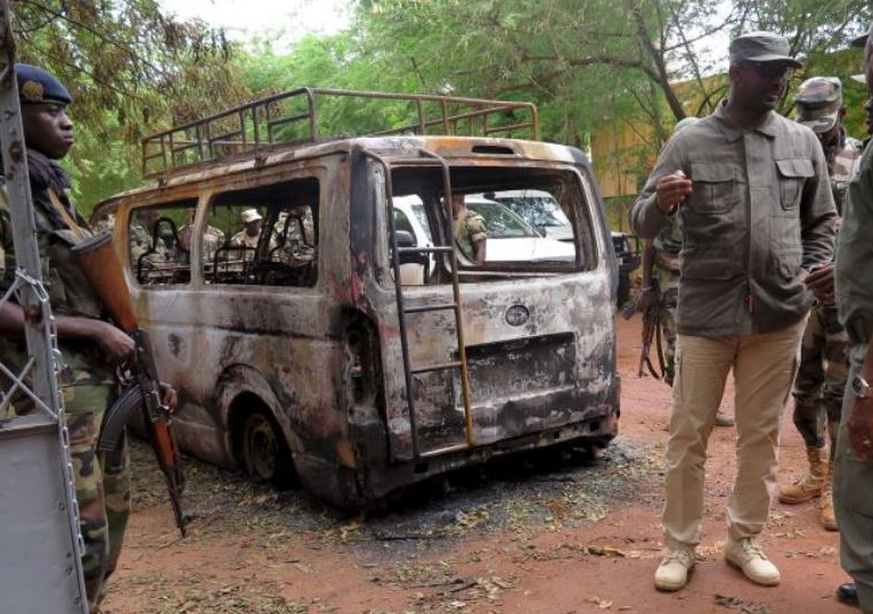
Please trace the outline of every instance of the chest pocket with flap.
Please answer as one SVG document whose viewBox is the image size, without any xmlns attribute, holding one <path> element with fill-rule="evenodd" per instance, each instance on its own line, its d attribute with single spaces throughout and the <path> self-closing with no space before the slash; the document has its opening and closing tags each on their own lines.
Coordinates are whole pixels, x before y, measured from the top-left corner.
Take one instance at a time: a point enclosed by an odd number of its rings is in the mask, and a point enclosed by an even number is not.
<svg viewBox="0 0 873 614">
<path fill-rule="evenodd" d="M 780 188 L 780 199 L 782 209 L 787 211 L 794 210 L 798 208 L 803 188 L 807 179 L 814 176 L 814 169 L 810 159 L 782 159 L 775 161 L 778 168 Z"/>
<path fill-rule="evenodd" d="M 687 203 L 691 208 L 702 213 L 715 214 L 725 213 L 731 210 L 739 201 L 739 190 L 734 167 L 731 163 L 691 163 L 691 178 L 693 182 L 693 191 Z"/>
</svg>

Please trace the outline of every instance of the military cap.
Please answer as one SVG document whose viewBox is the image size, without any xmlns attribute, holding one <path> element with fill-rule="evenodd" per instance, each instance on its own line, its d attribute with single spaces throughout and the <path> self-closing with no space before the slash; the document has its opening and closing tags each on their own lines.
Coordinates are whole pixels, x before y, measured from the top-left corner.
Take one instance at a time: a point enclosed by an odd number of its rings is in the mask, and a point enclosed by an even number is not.
<svg viewBox="0 0 873 614">
<path fill-rule="evenodd" d="M 796 68 L 802 68 L 803 64 L 789 55 L 790 47 L 786 38 L 770 32 L 755 31 L 737 37 L 730 42 L 729 51 L 730 64 L 734 64 L 743 61 L 756 62 L 782 62 Z"/>
<path fill-rule="evenodd" d="M 242 222 L 246 224 L 263 219 L 257 210 L 257 209 L 252 208 L 241 211 L 241 216 Z"/>
<path fill-rule="evenodd" d="M 799 87 L 795 99 L 797 111 L 797 122 L 807 126 L 817 133 L 823 133 L 832 129 L 839 119 L 839 114 L 842 107 L 842 83 L 837 77 L 815 77 L 806 80 Z"/>
<path fill-rule="evenodd" d="M 72 98 L 67 90 L 57 78 L 46 70 L 36 66 L 20 63 L 15 65 L 15 70 L 19 92 L 19 97 L 22 102 L 29 103 L 40 103 L 47 102 L 67 105 L 72 103 Z"/>
</svg>

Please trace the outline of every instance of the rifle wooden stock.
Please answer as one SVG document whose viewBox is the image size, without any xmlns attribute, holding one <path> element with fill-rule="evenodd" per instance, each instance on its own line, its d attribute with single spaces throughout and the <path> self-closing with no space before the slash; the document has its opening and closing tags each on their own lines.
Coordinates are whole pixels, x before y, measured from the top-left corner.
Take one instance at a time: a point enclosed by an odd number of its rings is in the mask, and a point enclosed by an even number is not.
<svg viewBox="0 0 873 614">
<path fill-rule="evenodd" d="M 72 249 L 77 263 L 81 267 L 90 281 L 95 292 L 101 300 L 113 321 L 120 329 L 129 334 L 137 329 L 138 325 L 128 291 L 120 260 L 112 242 L 110 234 L 106 233 L 84 239 Z"/>
<path fill-rule="evenodd" d="M 135 376 L 139 405 L 142 409 L 147 438 L 155 454 L 159 466 L 165 477 L 176 523 L 183 537 L 186 536 L 187 517 L 182 507 L 181 496 L 184 485 L 181 457 L 170 424 L 170 412 L 160 401 L 161 390 L 154 359 L 148 337 L 145 332 L 139 328 L 120 261 L 109 234 L 105 233 L 84 239 L 73 248 L 74 257 L 88 279 L 116 326 L 132 337 L 136 345 L 135 358 L 126 368 Z M 119 430 L 118 420 L 113 421 L 113 416 L 107 416 L 114 430 Z M 125 393 L 121 399 L 128 399 L 132 403 L 137 399 Z M 108 411 L 123 410 L 128 406 L 114 406 Z M 107 441 L 105 445 L 117 442 L 118 438 L 113 435 L 115 442 Z M 125 421 L 123 416 L 118 419 Z"/>
</svg>

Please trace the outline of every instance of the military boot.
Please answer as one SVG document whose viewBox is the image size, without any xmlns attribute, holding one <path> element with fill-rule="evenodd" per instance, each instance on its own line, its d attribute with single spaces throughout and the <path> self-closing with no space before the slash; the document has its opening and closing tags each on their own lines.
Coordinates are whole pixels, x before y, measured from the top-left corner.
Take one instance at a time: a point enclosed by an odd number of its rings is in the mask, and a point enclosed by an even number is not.
<svg viewBox="0 0 873 614">
<path fill-rule="evenodd" d="M 779 501 L 786 504 L 796 504 L 808 501 L 821 495 L 828 469 L 828 460 L 826 448 L 807 447 L 807 454 L 809 465 L 809 471 L 792 484 L 780 486 Z"/>
<path fill-rule="evenodd" d="M 833 469 L 831 464 L 829 464 L 824 480 L 819 504 L 820 514 L 820 521 L 823 527 L 829 531 L 838 531 L 838 526 L 835 514 L 833 500 Z"/>
</svg>

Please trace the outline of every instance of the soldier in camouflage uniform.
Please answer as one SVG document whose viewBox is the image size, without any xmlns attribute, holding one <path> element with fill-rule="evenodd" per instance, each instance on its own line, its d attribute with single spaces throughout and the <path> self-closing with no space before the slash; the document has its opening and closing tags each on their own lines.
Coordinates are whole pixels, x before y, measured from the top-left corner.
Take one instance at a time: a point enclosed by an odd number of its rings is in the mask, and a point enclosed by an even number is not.
<svg viewBox="0 0 873 614">
<path fill-rule="evenodd" d="M 201 241 L 202 259 L 204 265 L 208 266 L 213 264 L 214 258 L 217 251 L 225 243 L 225 235 L 221 230 L 208 224 Z M 189 255 L 192 241 L 192 234 L 194 227 L 195 213 L 193 210 L 188 216 L 186 222 L 179 230 L 179 241 L 181 249 L 177 255 L 177 261 L 182 262 L 188 262 Z"/>
<path fill-rule="evenodd" d="M 72 125 L 65 111 L 72 98 L 61 83 L 49 73 L 34 66 L 16 65 L 36 227 L 44 283 L 56 321 L 59 347 L 65 366 L 59 378 L 64 398 L 76 489 L 85 548 L 82 562 L 90 611 L 95 614 L 105 593 L 105 581 L 116 567 L 129 514 L 130 488 L 128 452 L 126 442 L 119 451 L 111 453 L 98 452 L 96 447 L 105 410 L 116 394 L 114 367 L 133 355 L 134 343 L 126 334 L 107 321 L 104 308 L 81 269 L 75 264 L 71 249 L 77 241 L 74 225 L 88 234 L 87 224 L 75 209 L 68 195 L 69 177 L 56 160 L 63 158 L 73 143 Z M 17 304 L 7 303 L 0 312 L 0 358 L 17 373 L 28 358 L 23 327 L 24 313 Z M 0 208 L 0 290 L 4 291 L 14 282 L 15 264 L 10 211 Z M 16 413 L 25 414 L 34 409 L 27 399 L 19 397 L 13 400 Z M 175 406 L 175 393 L 165 391 L 164 401 Z"/>
<path fill-rule="evenodd" d="M 659 310 L 661 328 L 666 342 L 664 382 L 672 386 L 675 374 L 675 354 L 677 334 L 677 323 L 678 291 L 680 275 L 680 262 L 679 257 L 682 247 L 683 237 L 679 216 L 674 216 L 669 224 L 652 240 L 646 242 L 642 265 L 643 285 L 640 306 L 643 311 L 656 301 L 660 301 Z M 695 117 L 688 117 L 679 121 L 674 128 L 673 135 L 700 120 Z M 716 418 L 716 426 L 732 426 L 733 417 L 718 411 Z"/>
<path fill-rule="evenodd" d="M 152 209 L 143 209 L 137 211 L 129 230 L 129 239 L 130 259 L 134 269 L 140 265 L 140 258 L 147 254 L 141 261 L 146 264 L 156 264 L 172 261 L 170 253 L 163 239 L 159 236 L 155 239 L 154 234 L 155 226 L 160 216 L 159 211 Z"/>
<path fill-rule="evenodd" d="M 252 208 L 241 211 L 241 218 L 245 228 L 233 236 L 230 241 L 230 247 L 235 248 L 248 248 L 244 250 L 240 250 L 234 255 L 234 259 L 241 259 L 247 262 L 251 261 L 255 256 L 255 251 L 257 248 L 261 233 L 263 219 L 257 209 Z"/>
<path fill-rule="evenodd" d="M 826 530 L 838 530 L 833 506 L 831 465 L 835 454 L 840 415 L 849 366 L 849 336 L 838 320 L 837 308 L 832 298 L 828 300 L 818 299 L 810 313 L 803 337 L 800 363 L 793 391 L 795 402 L 793 421 L 806 443 L 809 471 L 793 483 L 781 485 L 779 498 L 782 503 L 794 504 L 820 497 L 820 522 Z M 811 128 L 819 138 L 824 150 L 835 203 L 841 215 L 855 165 L 862 153 L 861 143 L 847 135 L 841 121 L 846 111 L 842 101 L 840 79 L 833 77 L 819 77 L 806 80 L 799 88 L 796 99 L 797 121 Z M 825 450 L 829 439 L 830 453 Z"/>
<path fill-rule="evenodd" d="M 452 207 L 454 220 L 453 229 L 453 236 L 456 243 L 461 249 L 465 256 L 473 260 L 476 265 L 483 265 L 486 259 L 486 250 L 487 234 L 485 221 L 482 216 L 466 207 L 464 195 L 456 194 L 452 196 Z"/>
<path fill-rule="evenodd" d="M 274 237 L 277 237 L 280 248 L 276 250 L 274 258 L 280 262 L 293 265 L 299 265 L 314 261 L 316 250 L 316 242 L 314 234 L 314 225 L 311 208 L 307 205 L 303 204 L 292 208 L 288 214 L 282 213 L 274 226 Z M 287 226 L 287 234 L 285 230 Z"/>
<path fill-rule="evenodd" d="M 643 275 L 643 301 L 646 306 L 655 301 L 660 301 L 660 324 L 666 342 L 665 361 L 665 382 L 672 385 L 674 374 L 674 366 L 676 335 L 676 311 L 678 298 L 679 266 L 679 255 L 682 245 L 682 231 L 677 215 L 668 226 L 654 239 L 647 242 Z M 652 283 L 652 279 L 658 284 Z"/>
</svg>

